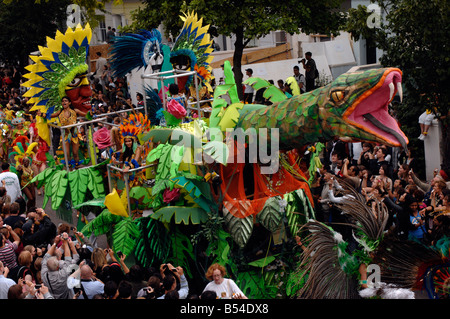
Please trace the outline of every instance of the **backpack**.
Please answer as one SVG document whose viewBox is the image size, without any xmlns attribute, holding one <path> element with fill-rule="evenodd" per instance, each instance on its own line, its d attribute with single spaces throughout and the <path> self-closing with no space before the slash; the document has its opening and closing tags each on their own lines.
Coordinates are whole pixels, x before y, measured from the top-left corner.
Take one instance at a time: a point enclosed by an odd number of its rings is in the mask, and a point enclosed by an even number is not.
<svg viewBox="0 0 450 319">
<path fill-rule="evenodd" d="M 318 68 L 315 68 L 315 72 L 314 79 L 317 79 L 319 77 L 319 73 L 317 69 Z"/>
</svg>

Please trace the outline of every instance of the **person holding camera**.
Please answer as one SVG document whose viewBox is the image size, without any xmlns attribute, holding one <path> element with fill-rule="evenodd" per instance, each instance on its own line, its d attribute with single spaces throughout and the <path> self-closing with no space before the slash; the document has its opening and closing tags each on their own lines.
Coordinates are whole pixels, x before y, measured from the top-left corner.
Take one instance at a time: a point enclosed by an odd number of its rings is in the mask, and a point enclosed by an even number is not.
<svg viewBox="0 0 450 319">
<path fill-rule="evenodd" d="M 305 58 L 299 61 L 303 64 L 303 68 L 305 69 L 306 87 L 306 93 L 315 89 L 315 81 L 317 73 L 317 69 L 315 61 L 312 58 L 312 53 L 310 52 L 306 52 L 305 54 Z"/>
<path fill-rule="evenodd" d="M 99 294 L 104 295 L 104 283 L 95 276 L 93 271 L 91 267 L 85 263 L 84 259 L 79 265 L 78 269 L 68 277 L 67 285 L 75 288 L 77 286 L 81 289 L 82 293 L 78 295 L 78 299 L 92 299 L 95 295 Z"/>
<path fill-rule="evenodd" d="M 41 274 L 42 279 L 45 286 L 49 287 L 51 292 L 55 299 L 73 299 L 73 293 L 72 289 L 69 289 L 67 285 L 67 280 L 71 272 L 71 271 L 78 262 L 79 256 L 74 244 L 66 232 L 61 235 L 56 236 L 54 242 L 48 251 L 44 256 L 42 263 Z M 60 265 L 60 261 L 56 255 L 57 246 L 61 240 L 63 243 L 64 255 L 64 259 Z"/>
<path fill-rule="evenodd" d="M 163 279 L 162 283 L 164 292 L 164 294 L 156 299 L 165 299 L 166 295 L 171 291 L 176 290 L 178 291 L 179 299 L 186 299 L 189 293 L 189 289 L 187 280 L 184 274 L 183 268 L 179 266 L 175 268 L 172 264 L 168 263 L 166 264 L 162 264 L 160 268 L 161 276 Z M 177 287 L 179 282 L 179 288 Z"/>
</svg>

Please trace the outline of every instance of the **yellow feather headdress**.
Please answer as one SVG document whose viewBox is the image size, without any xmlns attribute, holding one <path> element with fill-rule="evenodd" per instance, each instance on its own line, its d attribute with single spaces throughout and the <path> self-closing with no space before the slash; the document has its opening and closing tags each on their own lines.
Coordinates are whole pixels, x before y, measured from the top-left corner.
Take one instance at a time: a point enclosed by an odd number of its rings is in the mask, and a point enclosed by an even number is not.
<svg viewBox="0 0 450 319">
<path fill-rule="evenodd" d="M 43 113 L 48 115 L 52 113 L 57 109 L 61 107 L 61 100 L 65 95 L 65 89 L 67 85 L 71 83 L 78 74 L 82 74 L 88 72 L 88 67 L 86 60 L 89 50 L 89 45 L 92 35 L 92 31 L 88 23 L 84 29 L 80 24 L 74 29 L 68 28 L 64 34 L 58 30 L 54 39 L 47 37 L 47 47 L 39 46 L 40 56 L 29 56 L 35 63 L 27 66 L 26 70 L 30 71 L 23 76 L 29 80 L 22 85 L 30 89 L 23 95 L 30 98 L 28 103 L 34 104 L 30 111 L 39 110 Z"/>
</svg>

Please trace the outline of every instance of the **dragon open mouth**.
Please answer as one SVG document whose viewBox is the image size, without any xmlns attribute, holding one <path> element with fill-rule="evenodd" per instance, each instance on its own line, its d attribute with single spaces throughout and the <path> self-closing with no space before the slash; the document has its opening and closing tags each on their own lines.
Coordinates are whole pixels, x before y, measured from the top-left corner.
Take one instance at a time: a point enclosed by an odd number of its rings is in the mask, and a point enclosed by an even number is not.
<svg viewBox="0 0 450 319">
<path fill-rule="evenodd" d="M 372 88 L 355 101 L 352 108 L 348 110 L 344 116 L 348 122 L 364 131 L 374 135 L 378 141 L 385 143 L 392 146 L 407 148 L 408 139 L 401 130 L 397 122 L 393 117 L 389 115 L 388 108 L 389 104 L 397 92 L 402 100 L 402 87 L 401 85 L 402 75 L 400 70 L 392 68 L 385 71 L 380 81 Z"/>
</svg>

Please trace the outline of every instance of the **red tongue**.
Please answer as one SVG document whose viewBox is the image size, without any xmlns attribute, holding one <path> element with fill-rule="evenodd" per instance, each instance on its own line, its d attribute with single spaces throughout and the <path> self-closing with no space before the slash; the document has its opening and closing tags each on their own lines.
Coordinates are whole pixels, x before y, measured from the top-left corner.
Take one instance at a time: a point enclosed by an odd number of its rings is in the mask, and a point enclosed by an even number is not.
<svg viewBox="0 0 450 319">
<path fill-rule="evenodd" d="M 183 92 L 187 89 L 185 88 L 188 78 L 188 76 L 182 76 L 184 77 L 179 77 L 177 80 L 178 84 L 177 82 L 180 92 Z"/>
</svg>

